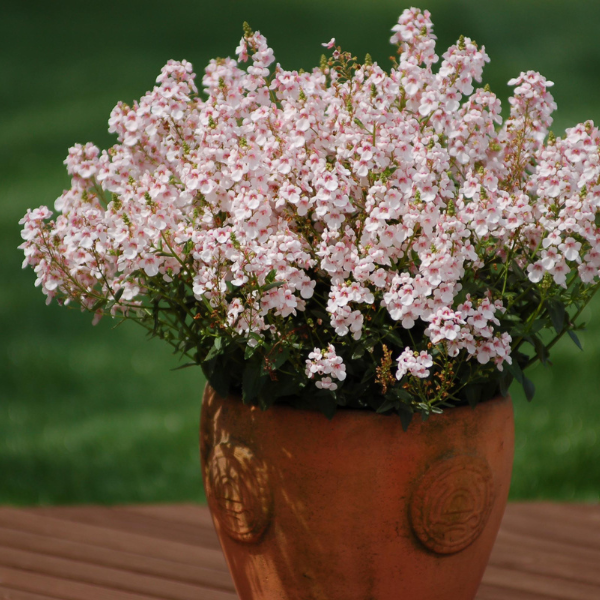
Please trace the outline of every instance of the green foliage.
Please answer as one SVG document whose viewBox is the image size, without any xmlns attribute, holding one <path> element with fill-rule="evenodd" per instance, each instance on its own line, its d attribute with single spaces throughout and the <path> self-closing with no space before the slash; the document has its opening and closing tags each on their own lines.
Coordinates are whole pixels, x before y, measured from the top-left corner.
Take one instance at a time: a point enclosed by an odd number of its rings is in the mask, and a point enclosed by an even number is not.
<svg viewBox="0 0 600 600">
<path fill-rule="evenodd" d="M 431 351 L 439 366 L 425 382 L 412 377 L 398 385 L 388 367 L 388 385 L 381 387 L 378 372 L 384 359 L 384 348 L 389 348 L 394 356 L 423 339 L 425 323 L 419 322 L 409 331 L 393 320 L 378 301 L 366 309 L 366 320 L 361 339 L 356 341 L 350 336 L 340 337 L 323 324 L 329 323 L 329 314 L 322 308 L 326 301 L 327 283 L 313 273 L 318 282 L 313 298 L 307 301 L 306 309 L 293 321 L 269 314 L 266 318 L 272 326 L 272 332 L 262 336 L 252 332 L 248 341 L 227 319 L 227 304 L 236 297 L 249 307 L 256 296 L 283 284 L 272 269 L 262 283 L 252 277 L 246 286 L 238 287 L 227 281 L 227 292 L 221 304 L 206 299 L 199 304 L 192 292 L 192 259 L 190 247 L 187 257 L 178 257 L 184 267 L 178 284 L 167 287 L 158 276 L 148 282 L 149 295 L 146 307 L 136 318 L 149 332 L 172 345 L 176 353 L 187 355 L 192 360 L 182 366 L 201 365 L 206 378 L 220 394 L 239 393 L 245 402 L 265 409 L 276 403 L 316 407 L 331 418 L 337 407 L 368 409 L 383 413 L 398 413 L 406 427 L 415 412 L 427 416 L 448 406 L 466 404 L 473 406 L 498 394 L 507 395 L 513 379 L 521 386 L 528 401 L 534 397 L 536 387 L 523 371 L 538 361 L 549 367 L 552 347 L 566 334 L 581 348 L 575 331 L 582 328 L 579 318 L 599 286 L 582 286 L 575 273 L 564 290 L 547 277 L 533 284 L 515 260 L 505 262 L 494 253 L 489 254 L 480 269 L 467 275 L 461 292 L 455 300 L 454 309 L 468 297 L 475 305 L 488 296 L 502 300 L 507 312 L 498 315 L 500 322 L 499 330 L 512 336 L 512 364 L 505 363 L 501 372 L 493 364 L 481 365 L 474 360 L 446 356 L 435 346 Z M 335 391 L 317 391 L 305 374 L 306 355 L 314 348 L 324 348 L 333 343 L 347 368 L 347 380 Z"/>
<path fill-rule="evenodd" d="M 62 162 L 71 143 L 90 139 L 104 147 L 115 140 L 106 133 L 106 118 L 116 99 L 140 97 L 167 58 L 189 58 L 198 69 L 216 54 L 225 55 L 240 38 L 239 23 L 245 18 L 259 26 L 278 50 L 278 59 L 287 67 L 298 68 L 318 61 L 321 42 L 340 32 L 339 39 L 359 57 L 371 51 L 375 60 L 385 64 L 390 47 L 381 36 L 409 3 L 384 1 L 373 4 L 335 0 L 259 0 L 251 4 L 224 0 L 218 3 L 184 1 L 167 9 L 155 0 L 110 5 L 64 1 L 50 5 L 38 1 L 5 3 L 0 9 L 1 51 L 0 68 L 6 81 L 19 81 L 0 90 L 0 203 L 0 275 L 0 443 L 0 502 L 14 504 L 149 502 L 197 500 L 201 497 L 197 445 L 197 426 L 202 380 L 197 368 L 170 373 L 178 364 L 159 342 L 147 343 L 132 325 L 113 330 L 109 321 L 91 331 L 88 317 L 53 307 L 45 308 L 32 274 L 20 271 L 18 220 L 27 208 L 58 196 L 67 183 Z M 589 77 L 600 63 L 596 32 L 600 3 L 582 0 L 577 11 L 565 0 L 533 1 L 429 1 L 426 6 L 433 12 L 440 46 L 447 47 L 462 32 L 485 43 L 493 62 L 486 67 L 486 81 L 506 99 L 506 80 L 526 68 L 538 69 L 556 83 L 553 92 L 559 105 L 555 132 L 590 117 L 599 122 L 600 78 Z M 533 365 L 531 373 L 540 401 L 526 406 L 520 385 L 512 385 L 517 425 L 517 446 L 511 499 L 599 500 L 600 422 L 593 402 L 600 384 L 600 330 L 596 318 L 581 337 L 587 351 L 582 354 L 570 340 L 559 342 L 552 350 L 553 369 Z M 171 419 L 184 424 L 181 429 L 164 426 Z"/>
</svg>

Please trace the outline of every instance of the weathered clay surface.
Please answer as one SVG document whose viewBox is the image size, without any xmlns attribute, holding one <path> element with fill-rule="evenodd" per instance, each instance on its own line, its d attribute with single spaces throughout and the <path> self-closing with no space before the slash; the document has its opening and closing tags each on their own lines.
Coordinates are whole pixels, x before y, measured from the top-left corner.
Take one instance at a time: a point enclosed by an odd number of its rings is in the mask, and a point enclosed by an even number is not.
<svg viewBox="0 0 600 600">
<path fill-rule="evenodd" d="M 452 409 L 423 423 L 416 419 L 405 434 L 398 419 L 364 411 L 342 410 L 330 421 L 318 413 L 277 406 L 265 411 L 243 405 L 239 397 L 221 398 L 208 386 L 204 393 L 201 429 L 201 458 L 203 475 L 214 522 L 241 600 L 473 600 L 499 528 L 508 493 L 512 463 L 514 430 L 511 399 L 497 399 L 473 408 Z"/>
</svg>

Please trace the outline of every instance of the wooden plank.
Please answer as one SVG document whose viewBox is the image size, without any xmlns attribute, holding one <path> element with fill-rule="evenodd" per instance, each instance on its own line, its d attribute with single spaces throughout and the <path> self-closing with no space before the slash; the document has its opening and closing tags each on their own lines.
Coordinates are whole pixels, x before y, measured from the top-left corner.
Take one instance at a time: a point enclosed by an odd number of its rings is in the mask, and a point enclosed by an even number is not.
<svg viewBox="0 0 600 600">
<path fill-rule="evenodd" d="M 237 600 L 207 509 L 193 504 L 182 505 L 22 509 L 0 508 L 0 566 L 0 600 L 171 600 Z M 600 507 L 591 505 L 559 505 L 551 503 L 510 504 L 476 600 L 600 600 Z"/>
<path fill-rule="evenodd" d="M 516 504 L 510 512 L 510 516 L 515 515 L 524 515 L 536 521 L 553 522 L 559 523 L 571 526 L 600 528 L 600 507 L 591 505 L 586 506 L 579 504 L 561 504 L 546 502 L 539 502 L 531 503 L 526 502 Z"/>
<path fill-rule="evenodd" d="M 600 599 L 600 572 L 597 567 L 600 563 L 600 552 L 584 549 L 574 549 L 570 546 L 544 540 L 537 540 L 527 536 L 503 532 L 498 537 L 489 564 L 504 568 L 554 577 L 572 581 L 579 581 L 597 586 Z"/>
<path fill-rule="evenodd" d="M 13 589 L 0 585 L 0 600 L 56 600 L 56 597 L 44 596 L 38 594 L 34 594 Z"/>
<path fill-rule="evenodd" d="M 541 504 L 536 512 L 536 507 L 525 504 L 519 504 L 506 511 L 502 524 L 502 530 L 518 533 L 524 533 L 542 539 L 560 542 L 574 546 L 600 550 L 600 536 L 599 529 L 593 519 L 584 517 L 575 519 L 570 518 L 565 513 L 550 511 Z"/>
<path fill-rule="evenodd" d="M 212 531 L 214 530 L 213 521 L 209 511 L 206 506 L 190 504 L 172 505 L 164 504 L 166 505 L 129 505 L 121 506 L 116 509 L 128 514 L 132 512 L 149 516 L 171 522 L 187 523 L 196 524 L 206 528 Z"/>
<path fill-rule="evenodd" d="M 212 531 L 214 529 L 211 515 L 206 506 L 185 505 L 139 505 L 105 506 L 92 505 L 78 506 L 59 506 L 26 508 L 20 509 L 38 514 L 45 514 L 57 518 L 82 521 L 89 519 L 95 519 L 100 513 L 103 517 L 117 519 L 126 515 L 141 522 L 150 521 L 175 523 L 177 525 L 191 525 L 196 528 Z"/>
<path fill-rule="evenodd" d="M 197 600 L 199 596 L 204 600 L 230 600 L 232 593 L 180 582 L 169 579 L 152 576 L 147 574 L 141 575 L 124 570 L 105 567 L 70 559 L 59 558 L 11 548 L 0 548 L 0 567 L 8 567 L 47 576 L 93 585 L 103 589 L 113 589 L 143 597 L 157 598 L 175 600 Z"/>
<path fill-rule="evenodd" d="M 536 594 L 512 589 L 508 590 L 505 588 L 482 583 L 474 600 L 551 600 L 545 595 Z"/>
<path fill-rule="evenodd" d="M 597 527 L 576 523 L 567 523 L 548 518 L 536 517 L 516 510 L 507 512 L 501 526 L 506 532 L 523 533 L 542 539 L 559 542 L 573 546 L 600 550 L 600 536 Z"/>
<path fill-rule="evenodd" d="M 594 520 L 600 520 L 600 503 L 560 503 L 559 506 L 564 508 L 567 512 L 571 512 L 575 514 L 580 513 L 578 514 L 584 513 L 590 515 L 594 515 Z"/>
<path fill-rule="evenodd" d="M 45 595 L 62 600 L 149 600 L 147 596 L 142 596 L 114 589 L 109 589 L 74 581 L 43 575 L 38 573 L 0 566 L 0 586 L 4 585 L 10 589 L 16 589 L 20 591 Z M 235 596 L 226 600 L 236 600 Z"/>
<path fill-rule="evenodd" d="M 212 588 L 233 592 L 234 588 L 229 573 L 219 570 L 203 568 L 202 564 L 192 565 L 171 561 L 99 547 L 91 544 L 85 544 L 19 531 L 4 528 L 0 528 L 0 547 L 13 548 L 109 567 L 123 569 L 139 574 L 147 574 Z"/>
<path fill-rule="evenodd" d="M 3 507 L 0 511 L 0 527 L 37 534 L 80 543 L 96 545 L 105 548 L 192 565 L 202 565 L 206 568 L 228 572 L 227 566 L 221 551 L 167 540 L 157 540 L 151 536 L 108 530 L 98 526 L 77 523 L 35 514 L 34 512 Z"/>
<path fill-rule="evenodd" d="M 33 514 L 49 516 L 53 518 L 93 525 L 98 525 L 104 528 L 141 534 L 172 541 L 215 549 L 220 551 L 220 546 L 211 521 L 210 528 L 194 523 L 182 523 L 175 521 L 169 521 L 151 516 L 105 507 L 91 506 L 83 507 L 62 507 L 42 508 L 33 510 L 29 509 Z"/>
<path fill-rule="evenodd" d="M 549 600 L 598 600 L 599 596 L 599 587 L 579 582 L 567 581 L 563 579 L 511 570 L 495 566 L 490 564 L 486 569 L 483 580 L 485 584 L 504 588 L 511 591 L 528 592 L 540 595 Z"/>
<path fill-rule="evenodd" d="M 492 559 L 497 548 L 508 548 L 517 549 L 520 553 L 527 550 L 527 553 L 539 551 L 545 553 L 558 554 L 562 556 L 569 556 L 583 563 L 598 563 L 600 555 L 599 551 L 592 548 L 582 547 L 582 548 L 556 541 L 544 539 L 540 539 L 532 534 L 510 531 L 505 529 L 501 529 L 498 535 L 492 554 Z"/>
</svg>

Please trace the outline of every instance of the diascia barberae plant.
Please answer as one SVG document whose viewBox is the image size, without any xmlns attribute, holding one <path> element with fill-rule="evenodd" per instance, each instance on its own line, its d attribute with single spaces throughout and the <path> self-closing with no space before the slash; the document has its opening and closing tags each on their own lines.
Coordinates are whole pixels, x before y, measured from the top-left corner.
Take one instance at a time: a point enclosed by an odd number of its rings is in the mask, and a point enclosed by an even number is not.
<svg viewBox="0 0 600 600">
<path fill-rule="evenodd" d="M 402 13 L 390 40 L 399 50 L 388 73 L 367 56 L 363 64 L 330 41 L 318 67 L 309 72 L 286 71 L 277 65 L 264 37 L 246 26 L 235 59 L 211 60 L 198 92 L 191 63 L 169 61 L 151 91 L 132 106 L 119 102 L 108 121 L 119 142 L 106 152 L 90 144 L 73 146 L 65 162 L 73 184 L 55 202 L 56 219 L 47 207 L 30 210 L 22 220 L 25 256 L 47 298 L 93 311 L 95 323 L 104 315 L 136 321 L 188 358 L 185 366 L 198 364 L 219 394 L 240 393 L 244 401 L 265 408 L 276 402 L 319 409 L 331 417 L 339 405 L 399 414 L 405 428 L 416 411 L 425 416 L 456 404 L 477 403 L 507 392 L 514 377 L 530 399 L 535 390 L 522 371 L 537 360 L 549 363 L 549 351 L 565 332 L 577 343 L 578 317 L 597 289 L 600 270 L 600 134 L 591 121 L 575 126 L 562 139 L 549 132 L 555 104 L 548 88 L 553 84 L 532 70 L 511 81 L 510 116 L 503 122 L 500 102 L 488 86 L 473 89 L 489 59 L 483 48 L 464 36 L 443 55 L 439 69 L 430 14 L 413 8 Z"/>
</svg>

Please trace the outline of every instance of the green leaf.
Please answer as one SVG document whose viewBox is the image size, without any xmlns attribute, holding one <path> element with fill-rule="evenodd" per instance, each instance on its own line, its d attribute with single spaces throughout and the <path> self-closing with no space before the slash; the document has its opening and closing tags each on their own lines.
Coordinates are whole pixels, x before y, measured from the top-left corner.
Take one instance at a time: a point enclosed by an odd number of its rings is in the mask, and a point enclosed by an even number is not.
<svg viewBox="0 0 600 600">
<path fill-rule="evenodd" d="M 556 333 L 562 332 L 564 326 L 566 311 L 565 307 L 563 303 L 557 300 L 553 300 L 548 303 L 547 309 L 551 319 L 553 326 L 555 329 Z"/>
<path fill-rule="evenodd" d="M 191 349 L 197 346 L 197 344 L 196 340 L 192 339 L 187 339 L 184 346 L 183 351 L 183 352 L 187 352 Z"/>
<path fill-rule="evenodd" d="M 290 354 L 290 348 L 283 348 L 279 347 L 276 351 L 266 351 L 264 359 L 261 365 L 261 373 L 268 374 L 282 366 L 288 359 Z M 269 362 L 267 364 L 267 357 Z"/>
<path fill-rule="evenodd" d="M 583 348 L 581 343 L 578 337 L 575 333 L 575 332 L 571 330 L 567 331 L 567 332 L 569 336 L 578 348 L 583 351 Z"/>
<path fill-rule="evenodd" d="M 480 401 L 482 392 L 481 386 L 477 385 L 468 385 L 464 390 L 465 396 L 469 405 L 474 409 Z"/>
<path fill-rule="evenodd" d="M 351 357 L 352 360 L 357 360 L 363 357 L 366 351 L 366 348 L 364 344 L 359 344 L 355 349 Z"/>
<path fill-rule="evenodd" d="M 374 378 L 375 378 L 377 365 L 375 363 L 371 363 L 366 365 L 364 371 L 362 379 L 361 378 L 361 383 L 367 383 L 369 386 Z M 364 360 L 363 363 L 364 365 Z"/>
<path fill-rule="evenodd" d="M 276 269 L 272 269 L 265 278 L 265 284 L 260 287 L 261 292 L 265 292 L 278 287 L 282 286 L 286 282 L 280 281 L 275 281 L 277 273 Z"/>
<path fill-rule="evenodd" d="M 356 124 L 363 129 L 363 130 L 368 131 L 366 127 L 362 122 L 361 120 L 356 117 L 354 119 L 354 123 Z"/>
<path fill-rule="evenodd" d="M 245 366 L 242 379 L 242 398 L 244 403 L 249 403 L 253 400 L 258 397 L 263 387 L 268 380 L 268 376 L 262 374 L 259 366 L 256 361 L 248 361 Z"/>
<path fill-rule="evenodd" d="M 398 168 L 398 166 L 396 166 L 392 165 L 392 166 L 386 168 L 383 173 L 384 176 L 389 178 Z"/>
<path fill-rule="evenodd" d="M 274 353 L 271 354 L 274 356 L 271 356 L 271 365 L 276 369 L 280 368 L 289 358 L 290 353 L 290 349 L 286 347 L 284 348 L 279 347 L 279 349 Z"/>
<path fill-rule="evenodd" d="M 532 381 L 525 377 L 524 378 L 523 383 L 523 387 L 527 400 L 530 401 L 532 400 L 535 394 L 535 387 Z"/>
<path fill-rule="evenodd" d="M 94 312 L 98 310 L 104 306 L 107 302 L 108 300 L 105 298 L 103 298 L 99 300 L 92 306 L 91 311 L 92 312 Z"/>
<path fill-rule="evenodd" d="M 215 358 L 223 353 L 224 349 L 223 338 L 217 337 L 214 341 L 213 346 L 210 350 L 205 358 L 205 361 L 209 361 Z"/>
<path fill-rule="evenodd" d="M 327 399 L 328 400 L 323 399 L 319 401 L 319 409 L 331 422 L 337 410 L 337 402 L 335 398 L 336 397 L 332 397 Z"/>
<path fill-rule="evenodd" d="M 386 330 L 384 337 L 393 341 L 396 346 L 400 348 L 404 348 L 405 344 L 402 340 L 400 336 L 394 331 L 392 330 L 388 330 L 387 332 Z"/>
<path fill-rule="evenodd" d="M 547 349 L 545 345 L 540 338 L 536 335 L 537 336 L 533 336 L 533 343 L 537 356 L 540 360 L 544 366 L 547 366 L 549 362 L 549 354 Z"/>
<path fill-rule="evenodd" d="M 516 314 L 505 314 L 501 316 L 502 321 L 518 322 L 522 322 L 522 319 L 520 315 Z"/>
<path fill-rule="evenodd" d="M 244 358 L 245 360 L 249 360 L 255 353 L 258 350 L 259 346 L 258 344 L 254 346 L 246 345 L 244 352 Z"/>
<path fill-rule="evenodd" d="M 376 412 L 379 413 L 384 413 L 390 410 L 395 409 L 397 408 L 399 403 L 397 400 L 391 399 L 387 399 L 377 408 Z"/>
<path fill-rule="evenodd" d="M 155 335 L 158 333 L 159 327 L 159 302 L 158 300 L 153 303 L 153 316 L 154 320 L 153 329 L 152 333 Z"/>
<path fill-rule="evenodd" d="M 320 390 L 315 388 L 314 384 L 309 384 L 300 397 L 295 400 L 294 405 L 300 408 L 304 408 L 321 412 L 329 419 L 333 419 L 338 406 L 336 393 L 328 390 Z"/>
<path fill-rule="evenodd" d="M 509 389 L 511 384 L 513 380 L 513 376 L 506 368 L 501 374 L 499 380 L 498 380 L 500 391 L 501 396 L 506 397 L 509 395 Z"/>
<path fill-rule="evenodd" d="M 285 284 L 285 282 L 281 281 L 275 281 L 277 282 L 272 282 L 265 285 L 260 288 L 262 292 L 265 292 L 271 290 L 271 289 L 279 287 Z"/>
<path fill-rule="evenodd" d="M 273 401 L 282 397 L 298 395 L 299 387 L 299 382 L 294 377 L 285 375 L 278 373 L 278 380 L 273 382 L 269 381 L 263 389 L 263 393 L 268 395 Z"/>
<path fill-rule="evenodd" d="M 539 318 L 533 322 L 533 323 L 529 329 L 529 333 L 535 334 L 545 327 L 546 324 L 545 319 Z"/>
<path fill-rule="evenodd" d="M 514 356 L 512 365 L 505 363 L 504 364 L 507 369 L 523 387 L 527 399 L 529 402 L 533 398 L 535 391 L 535 387 L 533 383 L 524 375 L 522 370 L 518 362 Z"/>
<path fill-rule="evenodd" d="M 401 404 L 396 409 L 400 418 L 403 431 L 406 432 L 412 421 L 414 415 L 414 411 L 411 407 Z"/>
<path fill-rule="evenodd" d="M 211 375 L 208 379 L 211 385 L 220 396 L 226 397 L 230 394 L 231 378 L 231 369 L 226 368 L 221 361 L 215 360 Z"/>
<path fill-rule="evenodd" d="M 505 368 L 513 375 L 517 382 L 523 385 L 524 375 L 520 366 L 517 361 L 518 360 L 513 360 L 512 364 L 504 363 Z"/>
<path fill-rule="evenodd" d="M 401 400 L 406 403 L 411 403 L 414 399 L 412 395 L 409 392 L 399 385 L 394 385 L 396 386 L 391 387 L 385 397 L 392 397 Z"/>
<path fill-rule="evenodd" d="M 191 367 L 198 366 L 198 363 L 194 362 L 190 362 L 177 367 L 170 370 L 172 371 L 176 371 Z"/>
<path fill-rule="evenodd" d="M 511 263 L 511 270 L 515 273 L 522 279 L 528 279 L 527 275 L 525 273 L 521 268 L 516 261 L 513 260 Z"/>
</svg>

